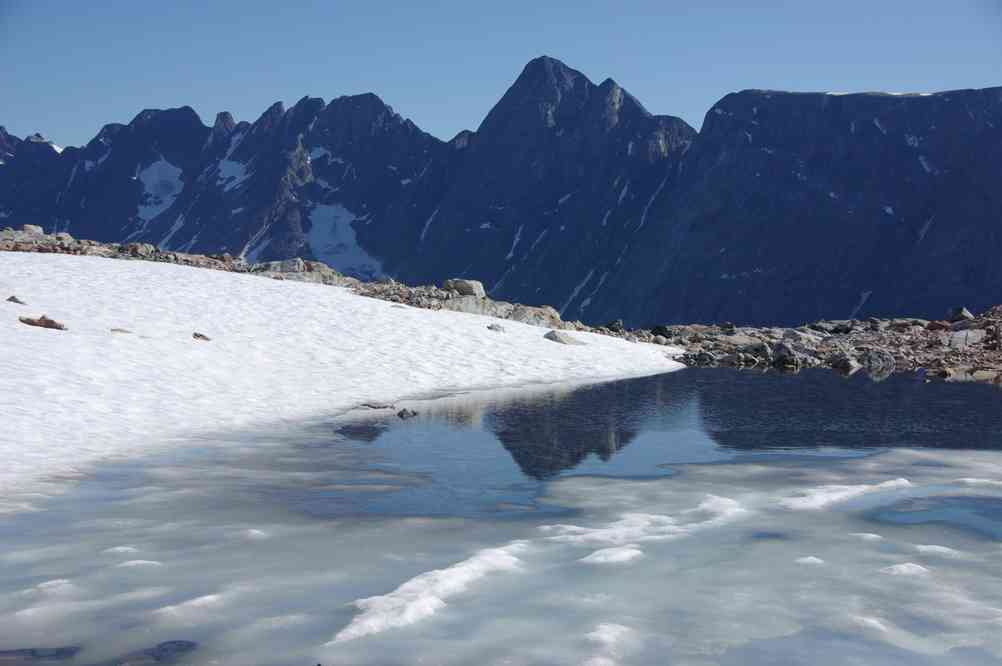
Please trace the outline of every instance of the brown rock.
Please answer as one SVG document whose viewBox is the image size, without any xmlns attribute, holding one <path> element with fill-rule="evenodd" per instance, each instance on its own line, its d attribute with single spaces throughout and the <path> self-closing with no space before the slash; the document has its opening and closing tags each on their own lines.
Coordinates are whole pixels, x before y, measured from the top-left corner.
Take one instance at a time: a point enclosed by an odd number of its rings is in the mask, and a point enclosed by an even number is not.
<svg viewBox="0 0 1002 666">
<path fill-rule="evenodd" d="M 37 318 L 23 317 L 19 317 L 19 321 L 27 325 L 32 326 L 64 331 L 67 330 L 66 325 L 51 319 L 44 315 Z"/>
</svg>

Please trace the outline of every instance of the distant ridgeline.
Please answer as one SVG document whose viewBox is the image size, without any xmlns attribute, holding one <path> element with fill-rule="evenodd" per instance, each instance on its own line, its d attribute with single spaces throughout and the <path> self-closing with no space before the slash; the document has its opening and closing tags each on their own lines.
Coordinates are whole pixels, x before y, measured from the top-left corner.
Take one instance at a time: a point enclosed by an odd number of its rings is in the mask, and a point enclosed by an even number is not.
<svg viewBox="0 0 1002 666">
<path fill-rule="evenodd" d="M 107 124 L 86 147 L 60 149 L 38 135 L 21 140 L 0 129 L 0 226 L 30 224 L 95 240 L 152 242 L 165 249 L 239 255 L 253 262 L 297 256 L 319 259 L 346 273 L 367 278 L 385 273 L 408 283 L 425 283 L 460 276 L 482 280 L 494 298 L 559 307 L 564 317 L 593 323 L 621 317 L 632 325 L 701 321 L 792 324 L 819 319 L 904 314 L 936 318 L 957 303 L 979 310 L 1002 299 L 1002 88 L 913 95 L 796 93 L 751 90 L 728 95 L 709 110 L 700 133 L 677 117 L 653 115 L 610 78 L 598 85 L 555 59 L 544 57 L 532 60 L 475 132 L 465 130 L 447 143 L 434 138 L 370 94 L 333 99 L 304 98 L 288 110 L 276 103 L 252 124 L 223 113 L 207 128 L 191 108 L 142 111 L 129 125 Z"/>
</svg>

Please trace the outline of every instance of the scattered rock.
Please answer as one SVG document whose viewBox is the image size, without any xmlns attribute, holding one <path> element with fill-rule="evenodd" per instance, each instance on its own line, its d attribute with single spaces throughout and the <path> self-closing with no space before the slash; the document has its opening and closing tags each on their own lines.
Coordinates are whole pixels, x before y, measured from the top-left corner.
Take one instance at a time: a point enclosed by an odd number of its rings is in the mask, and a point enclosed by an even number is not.
<svg viewBox="0 0 1002 666">
<path fill-rule="evenodd" d="M 966 307 L 958 306 L 950 309 L 947 315 L 946 319 L 952 323 L 964 320 L 971 320 L 975 318 L 974 316 Z"/>
<path fill-rule="evenodd" d="M 831 367 L 845 376 L 850 376 L 861 369 L 862 365 L 854 357 L 844 350 L 838 350 L 830 357 L 829 362 Z"/>
<path fill-rule="evenodd" d="M 668 345 L 669 343 L 668 339 L 661 335 L 655 335 L 652 340 L 653 343 L 659 345 Z"/>
<path fill-rule="evenodd" d="M 875 381 L 882 381 L 891 375 L 894 371 L 896 367 L 896 361 L 894 355 L 887 351 L 882 349 L 872 349 L 865 352 L 862 358 L 862 364 L 866 369 L 869 377 Z"/>
<path fill-rule="evenodd" d="M 948 336 L 948 346 L 953 349 L 964 350 L 971 346 L 982 342 L 987 336 L 987 332 L 982 329 L 973 329 L 954 332 Z"/>
<path fill-rule="evenodd" d="M 800 369 L 803 364 L 803 355 L 799 352 L 790 344 L 784 341 L 776 345 L 773 349 L 773 366 L 786 369 Z"/>
<path fill-rule="evenodd" d="M 603 326 L 610 331 L 617 333 L 621 333 L 625 331 L 625 327 L 624 323 L 622 319 L 618 319 L 607 323 Z"/>
<path fill-rule="evenodd" d="M 486 298 L 486 293 L 483 285 L 480 281 L 458 278 L 444 280 L 443 286 L 445 289 L 453 291 L 465 296 L 473 296 L 479 298 Z"/>
<path fill-rule="evenodd" d="M 407 420 L 418 416 L 418 412 L 410 409 L 404 408 L 397 412 L 397 417 L 403 420 Z"/>
<path fill-rule="evenodd" d="M 563 331 L 555 330 L 551 330 L 542 337 L 548 340 L 566 345 L 585 345 L 585 343 L 572 337 Z"/>
<path fill-rule="evenodd" d="M 110 331 L 111 333 L 122 334 L 131 334 L 134 333 L 130 330 L 122 328 L 111 328 Z"/>
<path fill-rule="evenodd" d="M 0 650 L 0 664 L 10 664 L 14 666 L 36 662 L 63 661 L 73 659 L 82 649 L 78 646 L 65 646 L 67 647 L 43 648 L 34 648 L 7 650 Z"/>
<path fill-rule="evenodd" d="M 496 332 L 501 333 L 505 331 L 504 327 L 501 325 L 496 323 L 492 323 L 487 325 L 487 329 Z"/>
<path fill-rule="evenodd" d="M 12 295 L 6 299 L 6 301 L 12 303 L 22 305 L 26 305 L 26 303 L 20 299 L 15 295 Z"/>
<path fill-rule="evenodd" d="M 67 330 L 66 325 L 51 319 L 44 315 L 37 318 L 23 317 L 19 317 L 20 322 L 30 326 L 40 327 L 44 328 L 64 331 Z"/>
<path fill-rule="evenodd" d="M 192 335 L 193 339 L 201 341 L 211 341 L 211 338 L 203 334 L 195 331 Z"/>
</svg>

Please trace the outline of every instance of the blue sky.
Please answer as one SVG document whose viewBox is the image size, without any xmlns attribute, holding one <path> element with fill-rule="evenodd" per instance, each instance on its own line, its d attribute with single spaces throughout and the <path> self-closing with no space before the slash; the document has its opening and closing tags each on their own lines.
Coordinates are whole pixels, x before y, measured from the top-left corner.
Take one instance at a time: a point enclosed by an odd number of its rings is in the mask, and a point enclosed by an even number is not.
<svg viewBox="0 0 1002 666">
<path fill-rule="evenodd" d="M 128 122 L 140 109 L 190 105 L 210 124 L 217 110 L 230 110 L 237 119 L 253 120 L 277 99 L 290 104 L 306 94 L 325 98 L 371 91 L 424 129 L 444 139 L 477 125 L 530 59 L 541 54 L 555 56 L 598 82 L 611 76 L 656 113 L 679 115 L 698 128 L 707 109 L 726 93 L 742 89 L 926 91 L 1002 85 L 1002 0 L 843 0 L 839 2 L 633 1 L 584 3 L 577 1 L 476 3 L 447 0 L 428 4 L 343 1 L 191 2 L 0 0 L 0 61 L 3 65 L 0 123 L 20 137 L 38 130 L 59 144 L 76 145 L 88 141 L 105 122 Z"/>
</svg>

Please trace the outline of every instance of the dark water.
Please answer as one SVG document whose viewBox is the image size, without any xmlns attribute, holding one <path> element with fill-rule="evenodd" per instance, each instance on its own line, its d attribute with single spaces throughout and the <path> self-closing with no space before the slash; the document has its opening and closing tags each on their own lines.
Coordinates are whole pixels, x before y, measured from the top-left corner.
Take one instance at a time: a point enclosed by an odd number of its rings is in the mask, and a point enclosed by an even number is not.
<svg viewBox="0 0 1002 666">
<path fill-rule="evenodd" d="M 686 464 L 860 457 L 890 448 L 1002 449 L 1002 391 L 982 385 L 925 384 L 903 375 L 876 384 L 862 377 L 845 379 L 826 371 L 803 372 L 795 376 L 712 369 L 688 369 L 680 372 L 564 390 L 462 396 L 414 404 L 418 417 L 402 421 L 389 409 L 344 422 L 310 424 L 294 431 L 239 433 L 206 441 L 204 446 L 182 447 L 162 455 L 106 466 L 75 491 L 90 502 L 130 496 L 151 485 L 167 489 L 197 489 L 198 502 L 212 506 L 276 504 L 307 516 L 328 518 L 366 515 L 496 517 L 559 509 L 536 502 L 547 481 L 576 475 L 636 479 L 672 476 Z"/>
</svg>

